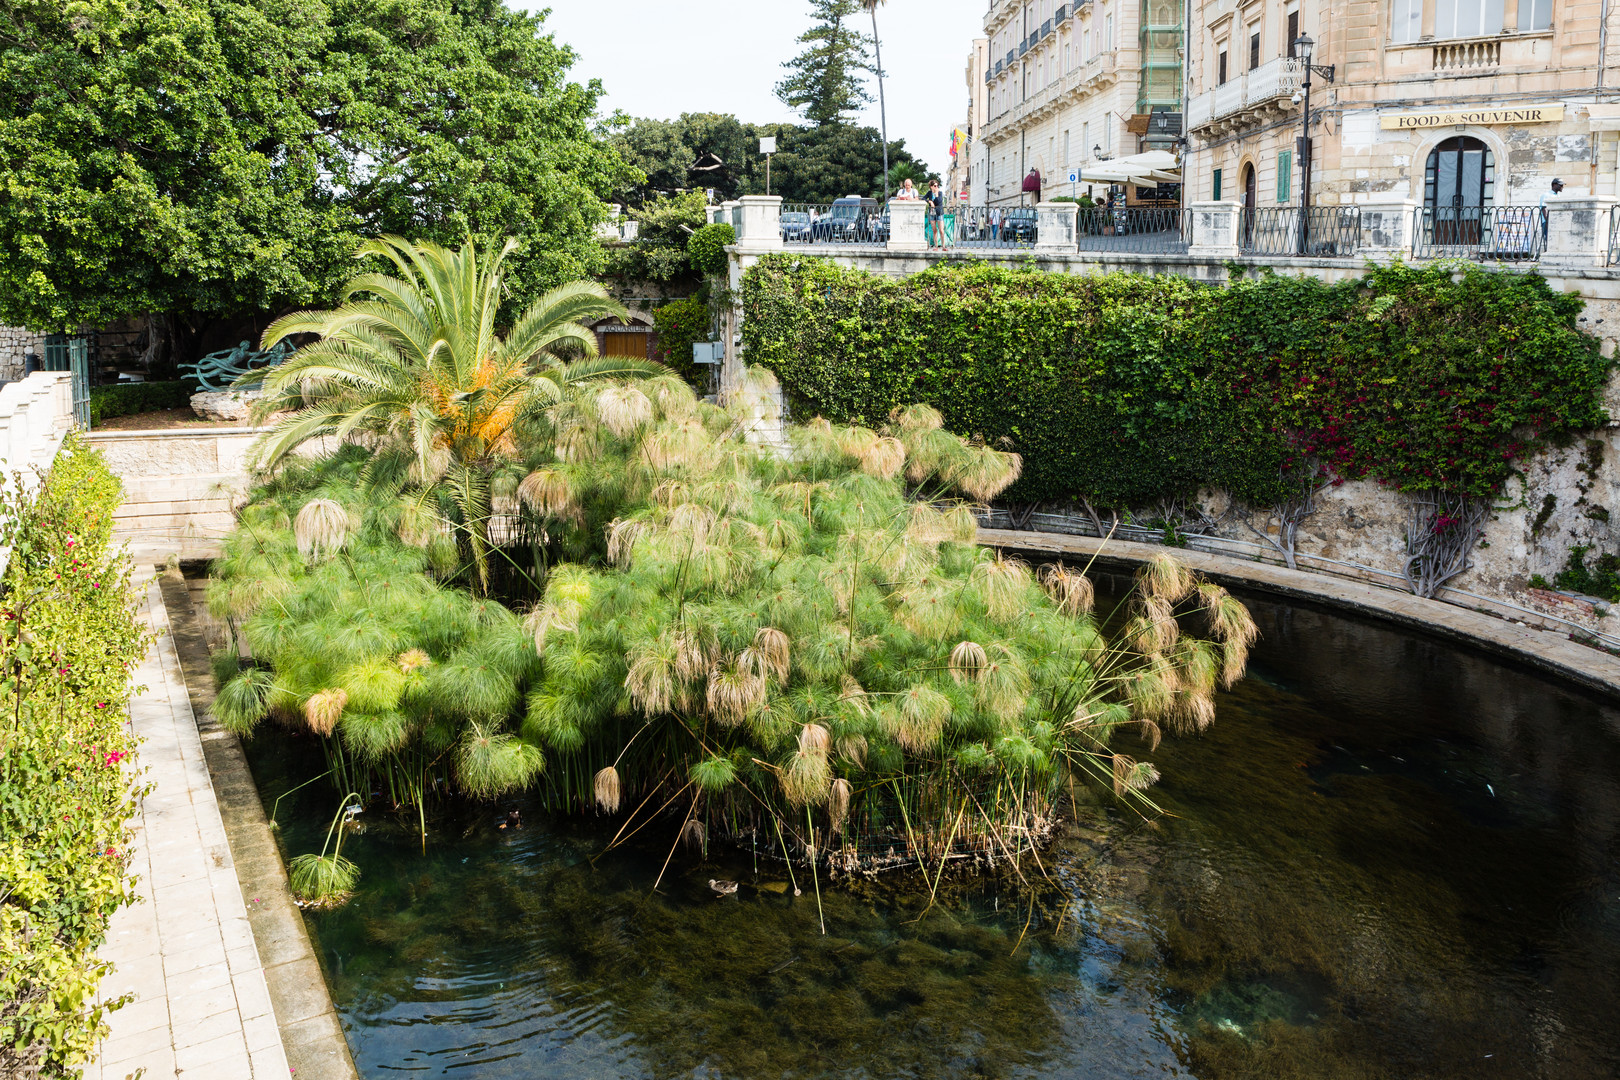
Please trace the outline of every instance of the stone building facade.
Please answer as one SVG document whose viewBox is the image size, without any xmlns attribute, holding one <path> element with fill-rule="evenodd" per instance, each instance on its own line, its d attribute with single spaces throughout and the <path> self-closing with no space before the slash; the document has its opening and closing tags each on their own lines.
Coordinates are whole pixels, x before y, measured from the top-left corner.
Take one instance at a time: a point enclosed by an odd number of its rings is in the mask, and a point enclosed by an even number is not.
<svg viewBox="0 0 1620 1080">
<path fill-rule="evenodd" d="M 983 69 L 975 76 L 970 69 L 970 112 L 981 107 L 985 116 L 969 179 L 973 205 L 1016 205 L 1027 201 L 1021 183 L 1032 167 L 1044 178 L 1043 198 L 1084 192 L 1084 182 L 1073 190 L 1065 180 L 1070 171 L 1150 148 L 1179 136 L 1182 69 L 1183 0 L 992 0 L 984 23 L 988 50 Z M 1148 122 L 1155 111 L 1176 117 L 1168 131 Z"/>
<path fill-rule="evenodd" d="M 989 39 L 975 38 L 965 71 L 968 94 L 968 102 L 962 130 L 968 135 L 966 144 L 948 167 L 945 184 L 947 195 L 957 201 L 975 205 L 985 205 L 983 190 L 975 190 L 973 182 L 975 174 L 973 166 L 976 158 L 985 153 L 980 143 L 989 119 L 987 95 L 984 91 L 993 65 L 990 61 Z"/>
<path fill-rule="evenodd" d="M 44 335 L 21 328 L 11 327 L 0 327 L 0 380 L 11 381 L 23 378 L 25 373 L 25 358 L 28 353 L 43 355 L 44 347 Z"/>
<path fill-rule="evenodd" d="M 1565 182 L 1564 196 L 1615 197 L 1616 148 L 1620 143 L 1620 48 L 1606 23 L 1615 21 L 1605 0 L 1308 0 L 1191 0 L 1187 65 L 1185 180 L 1188 201 L 1228 200 L 1259 208 L 1300 204 L 1302 103 L 1296 100 L 1303 72 L 1293 44 L 1302 32 L 1315 40 L 1313 65 L 1334 65 L 1333 82 L 1311 76 L 1312 205 L 1409 204 L 1413 208 L 1537 207 L 1555 177 Z"/>
</svg>

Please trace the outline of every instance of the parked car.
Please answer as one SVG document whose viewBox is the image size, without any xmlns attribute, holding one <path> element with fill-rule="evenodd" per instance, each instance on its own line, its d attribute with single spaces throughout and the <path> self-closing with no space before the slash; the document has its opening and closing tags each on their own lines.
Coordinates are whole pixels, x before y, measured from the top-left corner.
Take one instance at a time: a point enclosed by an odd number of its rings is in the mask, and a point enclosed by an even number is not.
<svg viewBox="0 0 1620 1080">
<path fill-rule="evenodd" d="M 784 242 L 807 242 L 811 239 L 812 219 L 810 212 L 796 211 L 782 212 L 780 220 L 782 238 Z"/>
<path fill-rule="evenodd" d="M 1031 207 L 1013 207 L 1004 211 L 1000 237 L 1003 242 L 1032 244 L 1036 241 L 1037 231 L 1037 211 Z"/>
<path fill-rule="evenodd" d="M 873 242 L 874 220 L 878 215 L 878 200 L 850 196 L 835 200 L 831 205 L 829 212 L 811 223 L 811 239 L 818 242 L 833 242 L 854 243 Z"/>
</svg>

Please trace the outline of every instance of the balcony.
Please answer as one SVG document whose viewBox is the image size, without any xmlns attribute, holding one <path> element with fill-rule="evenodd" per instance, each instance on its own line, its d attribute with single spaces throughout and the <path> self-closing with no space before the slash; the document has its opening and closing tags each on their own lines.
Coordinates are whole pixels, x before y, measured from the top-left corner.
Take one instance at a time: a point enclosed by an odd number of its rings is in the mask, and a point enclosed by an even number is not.
<svg viewBox="0 0 1620 1080">
<path fill-rule="evenodd" d="M 1052 19 L 1047 19 L 1042 25 L 1039 31 L 1039 38 L 1043 40 L 1052 34 L 1054 24 Z"/>
<path fill-rule="evenodd" d="M 1188 130 L 1212 129 L 1201 133 L 1211 135 L 1234 129 L 1252 126 L 1292 108 L 1290 97 L 1299 86 L 1302 72 L 1300 61 L 1294 58 L 1279 57 L 1193 98 L 1187 104 Z"/>
<path fill-rule="evenodd" d="M 1464 71 L 1494 69 L 1500 65 L 1502 45 L 1500 39 L 1464 40 L 1443 42 L 1433 46 L 1432 62 L 1434 71 Z"/>
<path fill-rule="evenodd" d="M 1067 20 L 1070 14 L 1070 10 L 1067 5 L 1059 5 L 1056 9 L 1053 20 L 1055 24 L 1060 25 Z"/>
</svg>

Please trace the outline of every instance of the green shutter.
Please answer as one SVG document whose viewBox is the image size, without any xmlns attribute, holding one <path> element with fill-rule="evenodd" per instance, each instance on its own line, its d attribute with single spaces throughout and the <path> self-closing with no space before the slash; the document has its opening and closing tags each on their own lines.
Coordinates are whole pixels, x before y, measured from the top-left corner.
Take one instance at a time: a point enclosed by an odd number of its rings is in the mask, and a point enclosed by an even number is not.
<svg viewBox="0 0 1620 1080">
<path fill-rule="evenodd" d="M 1222 169 L 1215 169 L 1213 172 L 1213 189 L 1212 200 L 1217 201 L 1221 199 L 1222 179 Z"/>
<path fill-rule="evenodd" d="M 1277 178 L 1276 182 L 1277 200 L 1278 204 L 1285 204 L 1289 202 L 1291 197 L 1292 151 L 1279 151 L 1277 161 Z"/>
</svg>

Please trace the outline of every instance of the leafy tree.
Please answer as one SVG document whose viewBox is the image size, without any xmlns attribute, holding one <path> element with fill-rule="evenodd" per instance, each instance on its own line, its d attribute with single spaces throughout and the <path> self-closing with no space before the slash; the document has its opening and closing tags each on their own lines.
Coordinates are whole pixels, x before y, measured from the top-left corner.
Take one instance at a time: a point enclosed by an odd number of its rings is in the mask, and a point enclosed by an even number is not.
<svg viewBox="0 0 1620 1080">
<path fill-rule="evenodd" d="M 790 107 L 801 110 L 806 119 L 816 126 L 846 123 L 845 116 L 872 100 L 863 85 L 863 74 L 870 69 L 869 38 L 853 26 L 852 17 L 863 8 L 860 0 L 810 0 L 815 24 L 796 40 L 807 47 L 799 55 L 782 65 L 793 73 L 776 86 L 776 96 Z"/>
<path fill-rule="evenodd" d="M 714 188 L 717 200 L 724 201 L 763 191 L 763 163 L 758 151 L 758 137 L 775 133 L 776 126 L 747 124 L 728 114 L 687 113 L 674 120 L 638 119 L 611 134 L 610 141 L 623 159 L 645 176 L 644 181 L 620 188 L 615 197 L 634 207 L 657 195 L 674 194 L 693 189 Z M 725 165 L 715 174 L 695 174 L 692 167 L 706 154 L 715 154 Z"/>
<path fill-rule="evenodd" d="M 0 290 L 0 320 L 54 329 L 150 312 L 174 312 L 181 332 L 214 317 L 327 300 L 346 276 L 358 237 L 396 231 L 455 243 L 466 236 L 516 236 L 525 243 L 509 262 L 506 281 L 516 308 L 552 285 L 598 269 L 602 257 L 592 231 L 605 212 L 600 198 L 629 175 L 621 159 L 587 130 L 602 88 L 565 81 L 574 54 L 544 35 L 542 17 L 509 10 L 498 0 L 175 0 L 162 4 L 15 0 L 0 30 Z"/>
<path fill-rule="evenodd" d="M 875 128 L 830 124 L 819 127 L 787 129 L 779 143 L 780 151 L 773 160 L 773 185 L 787 202 L 823 202 L 853 194 L 882 195 L 883 158 L 881 138 Z M 889 147 L 892 165 L 912 165 L 926 173 L 926 168 L 906 151 L 903 140 L 898 140 Z"/>
<path fill-rule="evenodd" d="M 688 281 L 696 275 L 687 252 L 688 239 L 705 225 L 705 199 L 702 191 L 651 199 L 633 214 L 639 226 L 637 240 L 611 253 L 607 273 L 623 281 L 647 281 L 667 286 Z"/>
<path fill-rule="evenodd" d="M 260 464 L 269 468 L 311 438 L 370 433 L 381 450 L 403 464 L 430 518 L 442 508 L 474 560 L 481 589 L 488 587 L 493 478 L 502 462 L 518 452 L 518 429 L 539 411 L 564 399 L 577 383 L 609 374 L 621 377 L 659 373 L 659 366 L 627 359 L 569 360 L 570 356 L 595 354 L 595 338 L 583 323 L 625 312 L 598 283 L 575 281 L 535 299 L 503 338 L 495 330 L 504 284 L 504 262 L 517 247 L 513 240 L 481 259 L 470 240 L 457 251 L 390 237 L 364 244 L 360 254 L 389 259 L 398 276 L 366 272 L 349 280 L 342 293 L 345 303 L 335 310 L 300 312 L 278 319 L 264 334 L 265 347 L 298 334 L 316 334 L 320 339 L 273 368 L 244 378 L 263 381 L 267 396 L 264 413 L 286 413 L 255 445 Z"/>
</svg>

